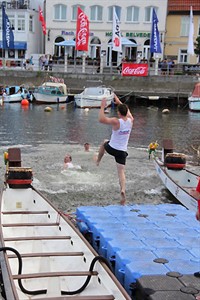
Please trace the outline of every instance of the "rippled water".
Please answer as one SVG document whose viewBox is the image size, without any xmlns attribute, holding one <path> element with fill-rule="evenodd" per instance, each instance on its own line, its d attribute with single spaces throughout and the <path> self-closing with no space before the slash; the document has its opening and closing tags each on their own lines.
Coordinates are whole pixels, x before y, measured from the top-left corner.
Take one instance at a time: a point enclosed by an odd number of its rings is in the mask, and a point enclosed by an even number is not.
<svg viewBox="0 0 200 300">
<path fill-rule="evenodd" d="M 3 152 L 9 147 L 21 147 L 23 165 L 32 167 L 34 174 L 34 186 L 47 195 L 61 210 L 73 210 L 79 205 L 105 205 L 113 203 L 119 204 L 119 187 L 114 159 L 108 155 L 104 157 L 100 166 L 96 167 L 93 158 L 102 140 L 110 136 L 111 130 L 108 126 L 98 123 L 98 109 L 92 109 L 87 112 L 82 109 L 75 109 L 73 104 L 54 106 L 52 112 L 44 112 L 45 105 L 31 105 L 27 108 L 23 108 L 20 104 L 7 104 L 0 107 L 0 133 L 2 154 L 1 177 L 2 179 L 5 167 L 3 163 Z M 153 203 L 168 202 L 173 200 L 163 186 L 155 171 L 152 161 L 148 160 L 147 146 L 152 141 L 157 140 L 160 145 L 165 137 L 173 139 L 176 150 L 188 154 L 189 163 L 199 173 L 199 168 L 196 164 L 195 152 L 190 145 L 196 146 L 200 144 L 200 113 L 192 113 L 187 110 L 170 110 L 170 114 L 163 114 L 161 109 L 154 107 L 131 107 L 135 120 L 129 144 L 129 154 L 126 167 L 127 185 L 127 197 L 128 203 Z M 63 171 L 63 158 L 66 153 L 70 153 L 73 158 L 73 164 L 81 166 L 81 170 L 74 169 Z M 92 145 L 89 153 L 84 152 L 83 144 L 87 141 Z M 111 109 L 110 115 L 116 116 L 116 109 Z"/>
</svg>

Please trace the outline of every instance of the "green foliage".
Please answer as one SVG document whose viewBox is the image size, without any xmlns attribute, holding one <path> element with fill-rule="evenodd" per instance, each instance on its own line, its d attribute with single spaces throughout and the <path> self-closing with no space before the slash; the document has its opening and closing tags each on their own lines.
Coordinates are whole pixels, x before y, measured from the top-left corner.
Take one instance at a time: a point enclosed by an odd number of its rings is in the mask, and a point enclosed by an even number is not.
<svg viewBox="0 0 200 300">
<path fill-rule="evenodd" d="M 196 42 L 194 43 L 195 47 L 194 51 L 197 56 L 199 57 L 199 62 L 200 60 L 200 36 L 199 35 L 196 39 Z"/>
</svg>

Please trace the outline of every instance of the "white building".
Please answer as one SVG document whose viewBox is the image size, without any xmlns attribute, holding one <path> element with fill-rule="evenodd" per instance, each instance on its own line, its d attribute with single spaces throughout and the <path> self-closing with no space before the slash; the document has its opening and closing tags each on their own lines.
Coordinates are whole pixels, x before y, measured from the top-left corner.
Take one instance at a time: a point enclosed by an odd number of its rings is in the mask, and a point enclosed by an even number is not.
<svg viewBox="0 0 200 300">
<path fill-rule="evenodd" d="M 64 47 L 56 46 L 55 43 L 67 40 L 75 39 L 76 33 L 76 26 L 77 8 L 79 5 L 88 17 L 90 22 L 90 28 L 89 51 L 85 54 L 92 58 L 99 58 L 104 54 L 107 65 L 112 63 L 117 64 L 120 62 L 122 57 L 126 57 L 131 60 L 134 61 L 144 57 L 147 59 L 150 58 L 149 47 L 150 49 L 150 38 L 152 19 L 152 9 L 155 8 L 159 22 L 158 27 L 160 34 L 161 45 L 163 50 L 166 27 L 167 0 L 125 0 L 120 2 L 111 0 L 92 1 L 80 0 L 77 1 L 71 0 L 66 1 L 62 0 L 44 0 L 44 12 L 46 20 L 47 32 L 45 39 L 45 53 L 54 55 L 58 57 L 63 57 L 65 52 Z M 111 40 L 112 38 L 112 23 L 113 7 L 114 5 L 120 21 L 120 27 L 121 33 L 124 38 L 122 53 L 118 53 L 112 50 Z M 74 47 L 67 47 L 67 51 L 68 55 L 74 57 L 83 55 L 78 52 L 77 54 Z M 127 45 L 130 41 L 137 45 Z M 158 55 L 162 58 L 162 54 Z"/>
<path fill-rule="evenodd" d="M 2 49 L 2 14 L 0 10 L 0 61 L 5 58 L 7 66 L 12 65 L 21 65 L 22 61 L 26 58 L 30 58 L 33 53 L 42 53 L 43 49 L 43 46 L 41 42 L 42 38 L 42 32 L 41 25 L 39 21 L 38 11 L 39 5 L 43 5 L 43 0 L 36 0 L 32 1 L 28 0 L 21 0 L 17 1 L 6 1 L 0 2 L 0 6 L 1 8 L 3 3 L 6 13 L 12 26 L 14 37 L 14 45 L 15 49 L 7 50 L 9 49 Z"/>
</svg>

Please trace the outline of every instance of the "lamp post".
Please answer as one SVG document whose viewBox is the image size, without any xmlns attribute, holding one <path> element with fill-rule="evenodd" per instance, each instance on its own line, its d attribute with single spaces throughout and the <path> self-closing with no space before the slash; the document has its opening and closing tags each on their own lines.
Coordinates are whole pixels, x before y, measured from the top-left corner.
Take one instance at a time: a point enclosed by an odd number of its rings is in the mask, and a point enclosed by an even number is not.
<svg viewBox="0 0 200 300">
<path fill-rule="evenodd" d="M 156 53 L 155 60 L 155 75 L 158 75 L 158 62 L 159 58 L 157 54 Z"/>
<path fill-rule="evenodd" d="M 85 73 L 86 61 L 86 54 L 87 53 L 83 52 L 82 59 L 82 73 Z"/>
<path fill-rule="evenodd" d="M 101 56 L 100 65 L 100 72 L 102 75 L 103 71 L 104 59 L 104 55 L 102 52 L 101 54 L 100 58 Z"/>
</svg>

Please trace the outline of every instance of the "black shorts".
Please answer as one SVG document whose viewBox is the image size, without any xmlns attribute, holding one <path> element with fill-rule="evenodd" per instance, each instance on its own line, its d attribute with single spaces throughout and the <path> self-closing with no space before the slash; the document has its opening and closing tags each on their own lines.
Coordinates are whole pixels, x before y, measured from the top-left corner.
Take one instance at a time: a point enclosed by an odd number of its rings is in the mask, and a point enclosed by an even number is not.
<svg viewBox="0 0 200 300">
<path fill-rule="evenodd" d="M 109 145 L 109 141 L 107 142 L 105 142 L 104 147 L 107 153 L 115 157 L 115 161 L 120 164 L 125 165 L 126 163 L 126 158 L 128 155 L 129 154 L 125 151 L 118 150 L 113 148 Z"/>
</svg>

